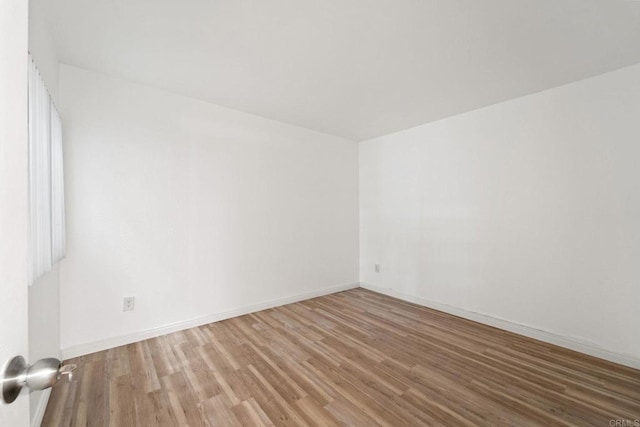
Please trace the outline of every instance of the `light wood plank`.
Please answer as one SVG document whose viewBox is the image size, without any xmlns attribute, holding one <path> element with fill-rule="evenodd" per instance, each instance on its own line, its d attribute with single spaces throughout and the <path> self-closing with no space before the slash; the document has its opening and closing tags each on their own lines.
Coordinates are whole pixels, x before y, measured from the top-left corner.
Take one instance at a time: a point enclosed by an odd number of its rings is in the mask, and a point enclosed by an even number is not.
<svg viewBox="0 0 640 427">
<path fill-rule="evenodd" d="M 69 360 L 78 365 L 75 382 L 54 387 L 44 419 L 43 426 L 285 426 L 316 425 L 320 426 L 481 425 L 541 426 L 556 425 L 603 426 L 619 420 L 640 420 L 640 371 L 361 289 L 356 289 L 235 318 Z"/>
</svg>

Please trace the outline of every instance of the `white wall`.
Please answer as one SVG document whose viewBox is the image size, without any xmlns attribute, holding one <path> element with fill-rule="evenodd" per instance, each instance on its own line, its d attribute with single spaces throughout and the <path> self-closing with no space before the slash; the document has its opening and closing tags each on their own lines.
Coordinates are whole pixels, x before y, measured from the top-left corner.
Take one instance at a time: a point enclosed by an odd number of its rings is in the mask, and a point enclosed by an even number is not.
<svg viewBox="0 0 640 427">
<path fill-rule="evenodd" d="M 36 63 L 47 88 L 54 102 L 57 103 L 58 99 L 58 73 L 59 63 L 53 40 L 44 15 L 45 13 L 43 3 L 47 0 L 29 0 L 29 51 Z"/>
<path fill-rule="evenodd" d="M 574 339 L 640 360 L 640 309 L 640 171 L 640 64 L 607 74 L 368 141 L 360 145 L 360 228 L 361 280 L 377 288 L 414 299 L 428 301 L 495 317 Z M 374 263 L 380 263 L 380 273 L 374 273 Z"/>
<path fill-rule="evenodd" d="M 269 120 L 68 66 L 60 65 L 60 102 L 65 129 L 67 233 L 67 258 L 61 266 L 62 353 L 77 354 L 87 350 L 86 344 L 134 334 L 176 323 L 240 309 L 273 300 L 324 290 L 358 281 L 358 146 L 354 142 Z M 136 296 L 135 312 L 122 312 L 122 298 Z"/>
<path fill-rule="evenodd" d="M 50 357 L 60 357 L 60 321 L 59 288 L 59 270 L 57 264 L 51 271 L 45 274 L 33 283 L 29 288 L 29 361 L 33 363 L 41 358 Z M 29 6 L 29 50 L 40 72 L 54 103 L 58 103 L 58 60 L 48 28 L 42 15 L 42 9 L 40 3 L 31 1 Z M 38 420 L 43 414 L 49 391 L 38 391 L 30 394 L 31 421 L 37 425 Z"/>
</svg>

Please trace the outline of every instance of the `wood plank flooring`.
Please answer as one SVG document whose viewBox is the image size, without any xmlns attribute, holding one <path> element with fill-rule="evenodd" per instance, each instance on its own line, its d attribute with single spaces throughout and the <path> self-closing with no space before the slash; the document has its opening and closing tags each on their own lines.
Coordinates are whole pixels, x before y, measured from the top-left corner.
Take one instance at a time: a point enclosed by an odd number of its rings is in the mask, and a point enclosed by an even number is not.
<svg viewBox="0 0 640 427">
<path fill-rule="evenodd" d="M 320 426 L 488 425 L 539 426 L 566 425 L 622 426 L 640 419 L 640 371 L 608 362 L 361 289 L 356 289 L 251 314 L 70 360 L 79 365 L 74 383 L 55 386 L 44 419 L 44 426 Z"/>
</svg>

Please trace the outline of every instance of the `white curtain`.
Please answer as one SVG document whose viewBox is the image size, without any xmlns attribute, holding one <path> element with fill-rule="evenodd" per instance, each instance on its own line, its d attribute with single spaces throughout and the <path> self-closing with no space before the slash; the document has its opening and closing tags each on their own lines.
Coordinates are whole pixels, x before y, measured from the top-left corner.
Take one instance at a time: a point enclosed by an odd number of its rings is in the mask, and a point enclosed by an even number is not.
<svg viewBox="0 0 640 427">
<path fill-rule="evenodd" d="M 31 59 L 29 70 L 29 159 L 30 213 L 30 283 L 51 269 L 52 264 L 63 258 L 65 250 L 64 227 L 64 204 L 62 166 L 62 128 L 60 118 L 35 64 Z"/>
</svg>

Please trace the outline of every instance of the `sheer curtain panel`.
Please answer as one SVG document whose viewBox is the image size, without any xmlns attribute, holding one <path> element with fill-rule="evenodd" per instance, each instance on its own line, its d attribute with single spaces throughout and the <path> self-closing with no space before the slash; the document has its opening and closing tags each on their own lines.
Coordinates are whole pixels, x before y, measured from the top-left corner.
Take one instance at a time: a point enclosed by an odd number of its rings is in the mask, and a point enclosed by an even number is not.
<svg viewBox="0 0 640 427">
<path fill-rule="evenodd" d="M 42 78 L 32 59 L 29 65 L 29 97 L 28 102 L 29 136 L 30 236 L 30 283 L 51 269 L 52 264 L 63 258 L 65 253 L 64 198 L 62 159 L 62 127 L 60 117 L 49 95 Z"/>
</svg>

